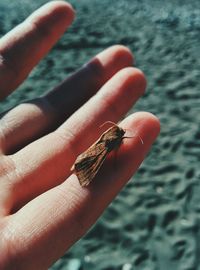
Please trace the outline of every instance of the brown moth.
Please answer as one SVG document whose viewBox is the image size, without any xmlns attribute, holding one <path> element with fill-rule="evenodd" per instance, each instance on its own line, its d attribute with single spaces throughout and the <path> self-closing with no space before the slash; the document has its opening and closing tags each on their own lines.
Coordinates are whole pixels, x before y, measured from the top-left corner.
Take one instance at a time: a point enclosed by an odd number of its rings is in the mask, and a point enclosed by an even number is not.
<svg viewBox="0 0 200 270">
<path fill-rule="evenodd" d="M 103 133 L 97 141 L 92 145 L 84 152 L 78 156 L 74 164 L 71 169 L 71 171 L 75 173 L 77 176 L 81 186 L 87 186 L 93 179 L 99 170 L 104 161 L 106 157 L 112 150 L 117 149 L 120 145 L 124 137 L 125 132 L 123 129 L 116 125 L 114 125 Z"/>
</svg>

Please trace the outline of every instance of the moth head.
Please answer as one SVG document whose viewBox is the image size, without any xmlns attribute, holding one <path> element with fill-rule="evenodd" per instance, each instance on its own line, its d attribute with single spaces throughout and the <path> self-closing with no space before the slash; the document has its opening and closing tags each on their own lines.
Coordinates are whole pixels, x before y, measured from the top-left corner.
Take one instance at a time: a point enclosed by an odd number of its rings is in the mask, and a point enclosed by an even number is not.
<svg viewBox="0 0 200 270">
<path fill-rule="evenodd" d="M 118 128 L 118 133 L 120 137 L 123 137 L 126 132 L 125 130 L 119 127 Z"/>
</svg>

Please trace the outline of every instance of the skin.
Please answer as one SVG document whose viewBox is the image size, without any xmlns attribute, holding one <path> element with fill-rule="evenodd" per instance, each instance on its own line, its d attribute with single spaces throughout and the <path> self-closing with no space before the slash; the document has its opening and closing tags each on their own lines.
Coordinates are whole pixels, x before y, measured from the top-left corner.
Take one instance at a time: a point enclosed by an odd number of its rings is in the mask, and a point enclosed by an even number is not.
<svg viewBox="0 0 200 270">
<path fill-rule="evenodd" d="M 144 92 L 146 85 L 145 76 L 141 71 L 133 67 L 133 56 L 129 49 L 119 45 L 115 45 L 98 54 L 79 70 L 44 96 L 20 105 L 1 115 L 0 126 L 0 246 L 1 253 L 0 260 L 0 269 L 46 269 L 66 252 L 66 250 L 85 234 L 138 168 L 159 133 L 160 127 L 158 119 L 150 113 L 144 112 L 134 113 L 123 120 L 119 125 L 131 134 L 137 134 L 143 139 L 143 145 L 137 136 L 124 140 L 114 158 L 112 153 L 105 162 L 91 185 L 87 188 L 82 188 L 75 175 L 70 173 L 70 169 L 78 155 L 90 146 L 108 127 L 99 128 L 101 124 L 109 120 L 117 123 L 128 111 Z M 26 20 L 6 35 L 0 41 L 0 99 L 5 98 L 19 86 L 28 75 L 32 69 L 46 54 L 69 26 L 74 18 L 74 10 L 70 5 L 62 1 L 54 1 L 45 5 L 35 12 Z"/>
</svg>

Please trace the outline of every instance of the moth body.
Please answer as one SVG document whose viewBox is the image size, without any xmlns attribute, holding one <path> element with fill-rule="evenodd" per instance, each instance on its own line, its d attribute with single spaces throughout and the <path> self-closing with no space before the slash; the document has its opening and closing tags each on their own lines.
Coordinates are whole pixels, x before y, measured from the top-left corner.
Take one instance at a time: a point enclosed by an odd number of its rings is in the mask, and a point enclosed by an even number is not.
<svg viewBox="0 0 200 270">
<path fill-rule="evenodd" d="M 108 153 L 119 147 L 123 139 L 125 132 L 124 130 L 116 125 L 114 125 L 102 134 L 99 139 L 84 152 L 78 156 L 72 168 L 71 169 L 77 176 L 81 186 L 87 186 L 93 179 L 97 173 L 104 161 Z"/>
</svg>

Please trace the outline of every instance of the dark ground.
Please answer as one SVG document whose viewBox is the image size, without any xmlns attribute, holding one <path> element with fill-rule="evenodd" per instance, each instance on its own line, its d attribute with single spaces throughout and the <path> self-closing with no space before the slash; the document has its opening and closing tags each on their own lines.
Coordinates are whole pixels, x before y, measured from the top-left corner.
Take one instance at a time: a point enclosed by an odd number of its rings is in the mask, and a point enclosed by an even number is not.
<svg viewBox="0 0 200 270">
<path fill-rule="evenodd" d="M 136 66 L 142 69 L 148 78 L 148 87 L 147 92 L 132 111 L 143 110 L 153 112 L 161 119 L 161 134 L 151 153 L 135 177 L 129 183 L 86 236 L 81 240 L 62 258 L 50 269 L 75 270 L 79 269 L 90 270 L 110 270 L 114 269 L 135 270 L 200 270 L 200 163 L 200 92 L 200 62 L 199 58 L 200 30 L 200 2 L 195 0 L 189 1 L 161 1 L 101 0 L 72 0 L 71 2 L 77 11 L 77 17 L 72 27 L 46 58 L 42 61 L 16 93 L 0 105 L 1 112 L 25 99 L 35 97 L 39 95 L 55 85 L 98 52 L 116 43 L 127 45 L 134 53 L 136 60 Z M 24 19 L 30 13 L 42 4 L 48 2 L 43 0 L 0 0 L 0 34 L 2 35 Z"/>
</svg>

